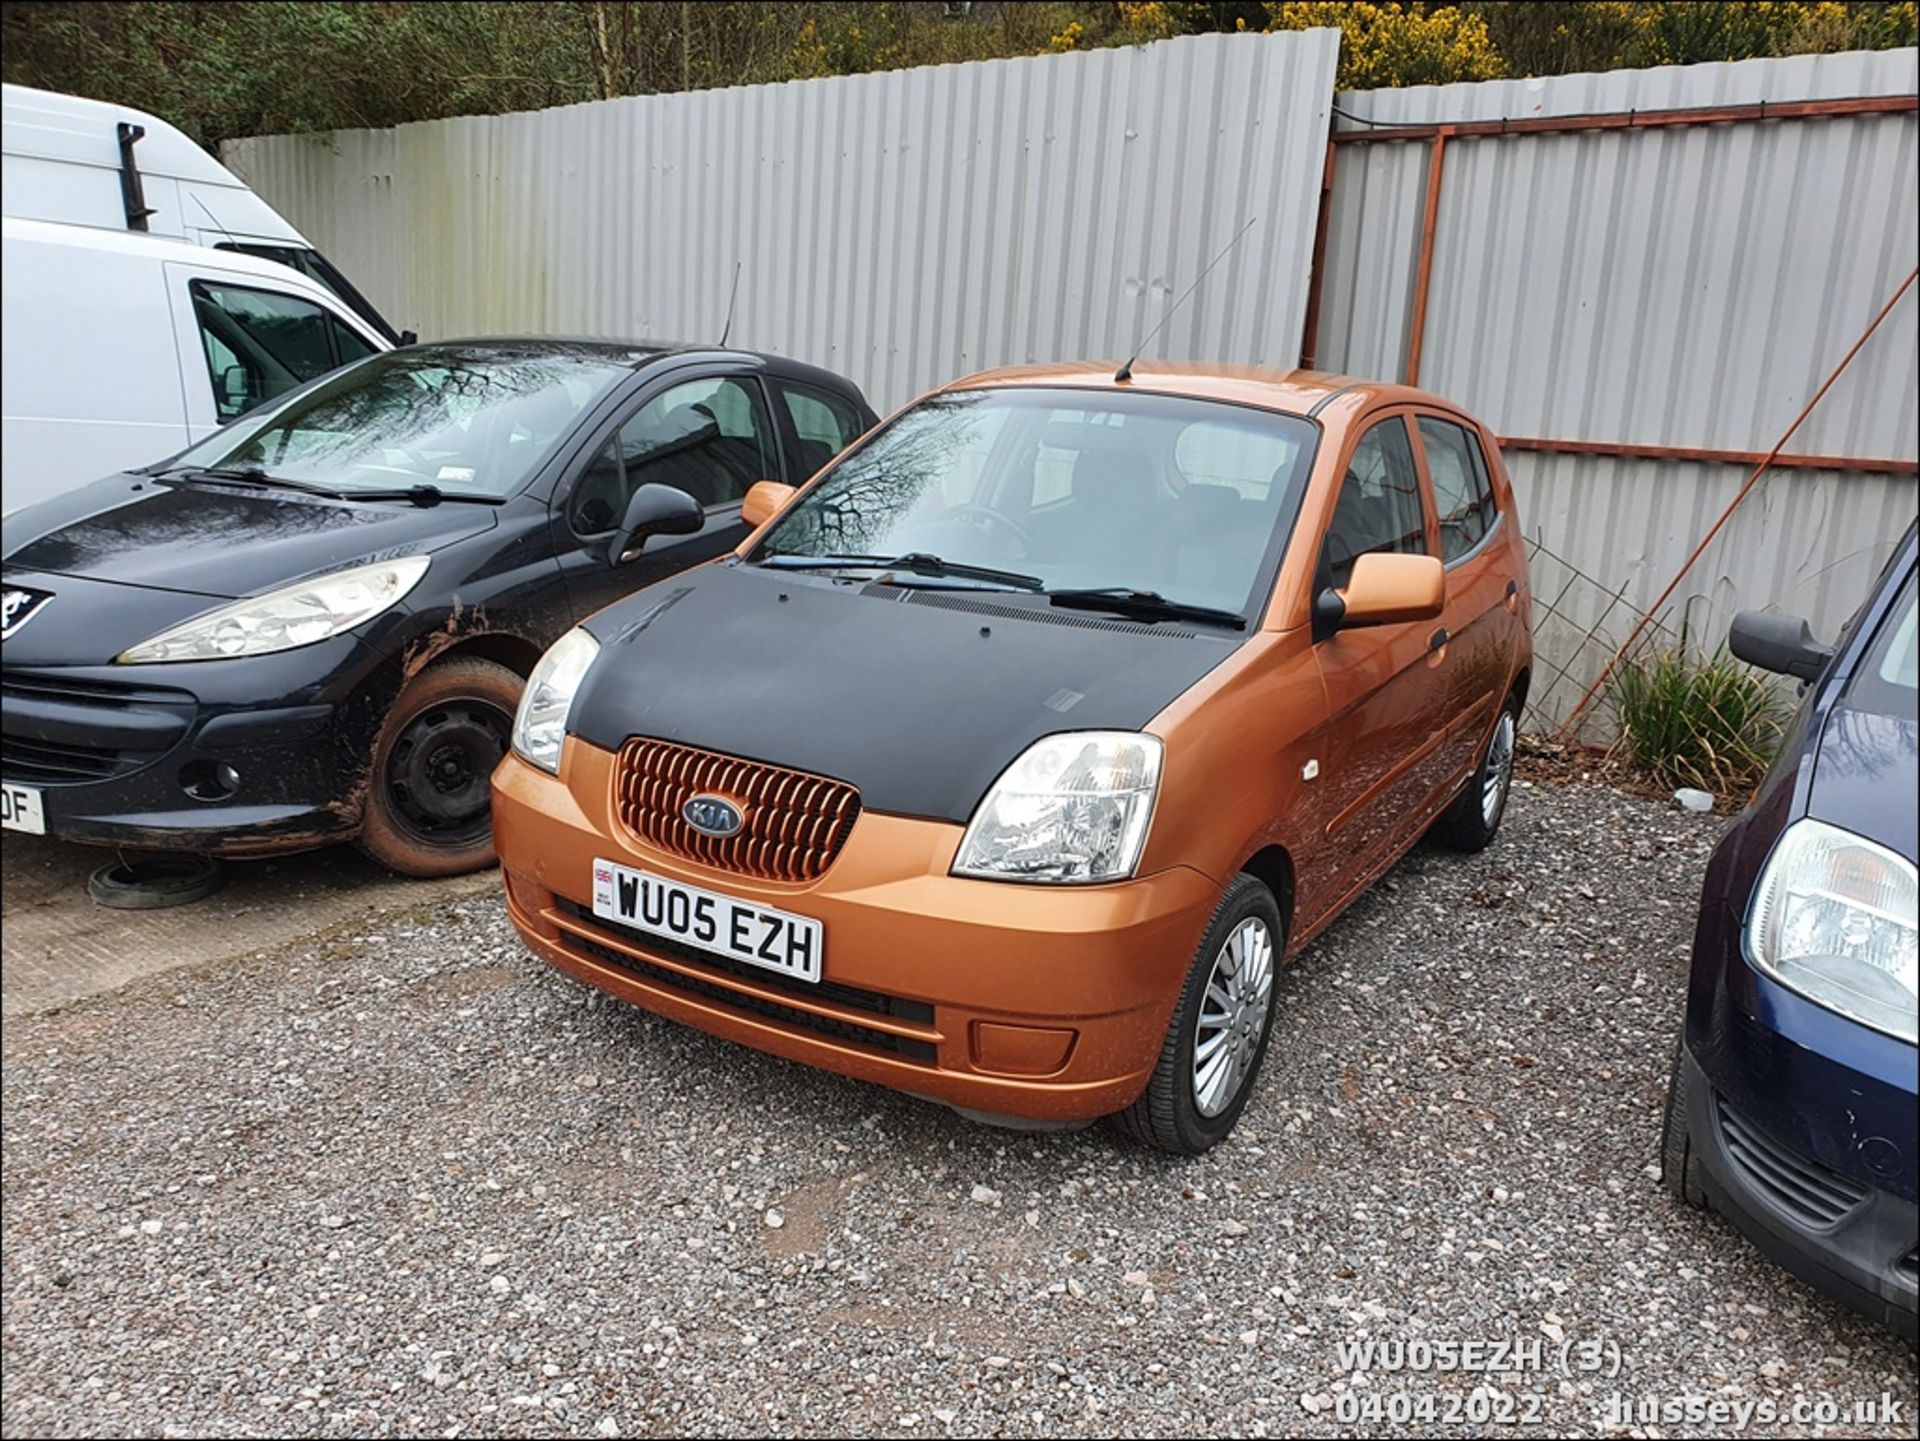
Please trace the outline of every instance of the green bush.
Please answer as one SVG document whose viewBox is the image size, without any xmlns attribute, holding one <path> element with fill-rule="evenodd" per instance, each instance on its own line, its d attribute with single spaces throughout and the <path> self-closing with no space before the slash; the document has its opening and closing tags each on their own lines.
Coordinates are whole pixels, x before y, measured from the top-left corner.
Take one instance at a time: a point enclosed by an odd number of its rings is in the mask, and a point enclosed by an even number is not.
<svg viewBox="0 0 1920 1441">
<path fill-rule="evenodd" d="M 1610 683 L 1610 699 L 1618 725 L 1620 742 L 1631 764 L 1666 785 L 1698 787 L 1720 796 L 1736 795 L 1752 786 L 1768 768 L 1781 736 L 1785 709 L 1775 682 L 1724 653 L 1700 663 L 1682 648 L 1644 654 L 1620 666 Z"/>
</svg>

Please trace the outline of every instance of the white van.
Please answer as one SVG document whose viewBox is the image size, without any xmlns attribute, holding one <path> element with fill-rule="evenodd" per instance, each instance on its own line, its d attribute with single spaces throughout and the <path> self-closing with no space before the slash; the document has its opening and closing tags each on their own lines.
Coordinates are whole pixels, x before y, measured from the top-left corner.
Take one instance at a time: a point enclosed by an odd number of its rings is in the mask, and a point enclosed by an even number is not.
<svg viewBox="0 0 1920 1441">
<path fill-rule="evenodd" d="M 4 158 L 0 182 L 5 216 L 171 236 L 199 245 L 252 255 L 288 266 L 333 291 L 391 343 L 405 343 L 400 333 L 291 225 L 245 183 L 181 131 L 161 119 L 125 106 L 8 84 L 0 89 L 0 133 Z"/>
<path fill-rule="evenodd" d="M 0 219 L 3 372 L 0 376 L 0 505 L 6 513 L 114 472 L 165 458 L 250 408 L 338 366 L 391 347 L 387 339 L 329 290 L 281 264 L 149 234 L 11 218 Z"/>
</svg>

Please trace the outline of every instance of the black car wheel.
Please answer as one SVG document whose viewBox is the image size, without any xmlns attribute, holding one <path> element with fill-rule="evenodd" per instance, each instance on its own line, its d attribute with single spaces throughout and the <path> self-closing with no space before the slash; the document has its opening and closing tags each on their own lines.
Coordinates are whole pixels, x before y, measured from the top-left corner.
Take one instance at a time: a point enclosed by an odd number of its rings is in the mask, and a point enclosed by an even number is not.
<svg viewBox="0 0 1920 1441">
<path fill-rule="evenodd" d="M 1497 833 L 1510 795 L 1520 706 L 1517 696 L 1509 696 L 1496 722 L 1480 760 L 1463 791 L 1432 825 L 1429 834 L 1433 840 L 1451 849 L 1473 854 L 1488 847 Z"/>
<path fill-rule="evenodd" d="M 1688 1096 L 1685 1066 L 1684 1042 L 1677 1042 L 1669 1080 L 1661 1140 L 1660 1169 L 1662 1183 L 1671 1194 L 1690 1207 L 1704 1210 L 1709 1202 L 1698 1177 L 1698 1163 L 1692 1153 L 1688 1120 Z"/>
<path fill-rule="evenodd" d="M 1181 1155 L 1199 1155 L 1231 1133 L 1261 1067 L 1273 1023 L 1275 983 L 1286 934 L 1271 890 L 1255 877 L 1242 873 L 1226 889 L 1195 954 L 1173 1014 L 1156 1069 L 1139 1101 L 1111 1119 L 1127 1135 L 1155 1148 Z"/>
<path fill-rule="evenodd" d="M 450 876 L 484 868 L 495 861 L 491 830 L 490 777 L 508 749 L 513 714 L 522 688 L 522 679 L 505 667 L 480 659 L 456 658 L 427 668 L 408 682 L 390 712 L 376 748 L 359 844 L 363 851 L 397 873 L 420 877 Z"/>
</svg>

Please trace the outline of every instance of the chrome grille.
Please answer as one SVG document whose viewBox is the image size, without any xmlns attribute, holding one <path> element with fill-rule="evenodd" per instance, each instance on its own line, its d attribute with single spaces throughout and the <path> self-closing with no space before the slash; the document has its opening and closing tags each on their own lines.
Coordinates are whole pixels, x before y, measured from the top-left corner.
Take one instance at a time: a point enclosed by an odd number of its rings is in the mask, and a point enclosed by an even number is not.
<svg viewBox="0 0 1920 1441">
<path fill-rule="evenodd" d="M 845 782 L 666 742 L 635 737 L 622 746 L 616 769 L 616 810 L 622 824 L 645 844 L 719 869 L 775 881 L 808 882 L 821 876 L 842 848 L 859 812 L 858 791 Z M 736 834 L 719 838 L 698 831 L 685 820 L 681 810 L 690 798 L 704 794 L 724 795 L 741 811 L 742 825 Z"/>
</svg>

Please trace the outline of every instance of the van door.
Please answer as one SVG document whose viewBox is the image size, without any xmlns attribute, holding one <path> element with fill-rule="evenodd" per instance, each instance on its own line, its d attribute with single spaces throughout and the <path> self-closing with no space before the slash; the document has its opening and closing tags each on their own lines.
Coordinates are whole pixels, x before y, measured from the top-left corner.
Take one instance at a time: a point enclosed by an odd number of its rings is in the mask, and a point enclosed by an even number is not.
<svg viewBox="0 0 1920 1441">
<path fill-rule="evenodd" d="M 195 440 L 253 408 L 321 374 L 386 348 L 360 325 L 313 294 L 280 289 L 253 275 L 168 261 L 168 298 L 174 321 L 182 387 L 190 429 Z"/>
<path fill-rule="evenodd" d="M 8 513 L 126 468 L 148 464 L 184 448 L 191 438 L 181 388 L 165 280 L 160 266 L 147 256 L 71 244 L 62 227 L 8 220 L 4 248 L 4 324 L 5 416 L 0 431 L 0 470 L 5 473 L 0 505 Z"/>
</svg>

